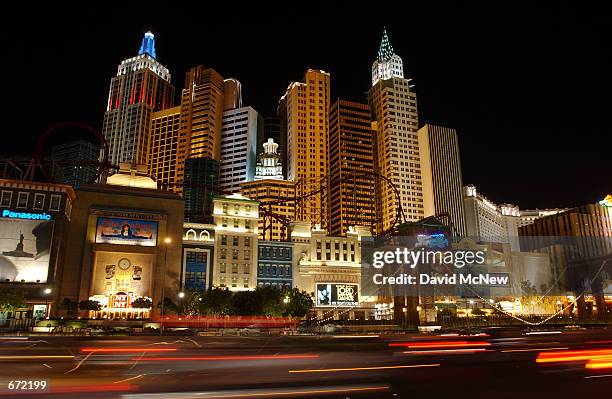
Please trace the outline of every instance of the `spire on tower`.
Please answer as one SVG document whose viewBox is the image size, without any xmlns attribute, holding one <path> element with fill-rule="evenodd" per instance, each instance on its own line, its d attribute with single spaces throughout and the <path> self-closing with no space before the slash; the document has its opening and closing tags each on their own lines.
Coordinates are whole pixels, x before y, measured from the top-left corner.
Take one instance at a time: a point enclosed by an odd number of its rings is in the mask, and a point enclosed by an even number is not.
<svg viewBox="0 0 612 399">
<path fill-rule="evenodd" d="M 386 30 L 386 27 L 383 28 L 383 34 L 380 46 L 378 53 L 378 61 L 382 62 L 390 60 L 394 54 L 394 52 L 389 40 Z"/>
<path fill-rule="evenodd" d="M 155 41 L 153 33 L 151 31 L 147 31 L 144 36 L 141 46 L 138 53 L 140 55 L 145 53 L 148 54 L 154 58 L 156 58 L 155 45 Z"/>
</svg>

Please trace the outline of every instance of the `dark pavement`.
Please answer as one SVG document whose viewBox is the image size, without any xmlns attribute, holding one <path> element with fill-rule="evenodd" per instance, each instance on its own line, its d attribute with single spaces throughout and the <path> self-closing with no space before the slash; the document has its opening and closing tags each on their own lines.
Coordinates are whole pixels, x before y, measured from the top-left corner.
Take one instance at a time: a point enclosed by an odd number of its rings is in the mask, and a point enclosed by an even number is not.
<svg viewBox="0 0 612 399">
<path fill-rule="evenodd" d="M 492 329 L 481 335 L 442 335 L 237 337 L 158 336 L 144 337 L 0 337 L 0 397 L 91 398 L 352 398 L 582 398 L 612 397 L 612 331 L 604 329 L 551 330 L 528 333 L 518 330 L 509 331 Z"/>
</svg>

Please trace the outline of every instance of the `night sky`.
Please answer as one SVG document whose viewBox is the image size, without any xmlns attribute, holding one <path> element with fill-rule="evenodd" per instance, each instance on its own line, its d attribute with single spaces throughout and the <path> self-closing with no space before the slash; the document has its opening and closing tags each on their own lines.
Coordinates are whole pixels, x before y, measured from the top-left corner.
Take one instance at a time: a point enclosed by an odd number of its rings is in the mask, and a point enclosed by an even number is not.
<svg viewBox="0 0 612 399">
<path fill-rule="evenodd" d="M 23 9 L 6 14 L 1 26 L 2 76 L 5 103 L 2 122 L 3 155 L 30 154 L 38 136 L 54 123 L 79 120 L 100 130 L 108 94 L 109 82 L 122 58 L 136 55 L 144 32 L 150 28 L 155 34 L 158 59 L 169 68 L 179 95 L 187 68 L 201 63 L 214 68 L 223 76 L 239 78 L 243 86 L 243 102 L 265 115 L 275 115 L 278 100 L 291 80 L 300 80 L 307 66 L 331 72 L 332 97 L 365 101 L 383 27 L 387 27 L 392 46 L 404 61 L 405 74 L 413 79 L 417 93 L 421 124 L 429 122 L 455 128 L 459 133 L 464 184 L 473 184 L 492 201 L 517 203 L 521 208 L 574 206 L 597 201 L 612 191 L 611 73 L 609 27 L 612 15 L 602 10 L 563 5 L 542 7 L 514 2 L 508 8 L 494 8 L 495 1 L 464 6 L 437 2 L 426 8 L 408 4 L 395 9 L 388 6 L 402 1 L 358 2 L 310 1 L 288 9 L 289 2 L 245 7 L 238 2 L 216 2 L 228 5 L 226 9 L 202 1 L 200 7 L 184 2 L 139 2 L 127 8 L 123 2 L 106 2 L 93 6 L 24 3 Z"/>
</svg>

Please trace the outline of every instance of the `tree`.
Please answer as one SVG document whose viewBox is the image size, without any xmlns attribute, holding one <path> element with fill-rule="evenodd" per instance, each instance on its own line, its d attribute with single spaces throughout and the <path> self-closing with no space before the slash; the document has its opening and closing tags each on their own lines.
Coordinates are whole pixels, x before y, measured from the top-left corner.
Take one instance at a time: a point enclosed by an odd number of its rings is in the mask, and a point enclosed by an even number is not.
<svg viewBox="0 0 612 399">
<path fill-rule="evenodd" d="M 301 291 L 297 288 L 293 288 L 293 289 L 285 293 L 288 298 L 288 302 L 282 315 L 303 318 L 310 310 L 315 305 L 310 294 L 305 291 Z"/>
<path fill-rule="evenodd" d="M 150 299 L 142 297 L 135 299 L 131 304 L 132 308 L 147 309 L 151 308 L 152 307 L 152 303 L 151 299 Z"/>
<path fill-rule="evenodd" d="M 201 314 L 210 315 L 225 315 L 231 313 L 232 294 L 233 293 L 226 288 L 212 288 L 214 289 L 207 290 L 202 297 L 202 300 L 200 304 L 199 310 Z"/>
<path fill-rule="evenodd" d="M 268 285 L 266 286 L 258 286 L 255 290 L 255 314 L 269 316 L 281 316 L 284 311 L 283 300 L 284 296 L 280 289 L 274 286 Z"/>
<path fill-rule="evenodd" d="M 257 295 L 256 291 L 238 291 L 233 294 L 231 301 L 231 312 L 236 315 L 254 315 L 261 314 L 261 307 L 257 299 Z"/>
<path fill-rule="evenodd" d="M 16 309 L 25 306 L 25 299 L 24 294 L 22 290 L 16 287 L 9 288 L 3 288 L 0 292 L 0 312 L 12 312 Z"/>
<path fill-rule="evenodd" d="M 72 301 L 72 300 L 68 298 L 64 298 L 62 302 L 60 303 L 59 307 L 61 310 L 65 310 L 68 317 L 70 318 L 74 318 L 77 314 L 79 304 L 75 301 Z"/>
<path fill-rule="evenodd" d="M 92 300 L 84 300 L 79 302 L 78 307 L 81 310 L 93 311 L 97 311 L 101 310 L 101 305 L 99 302 Z"/>
<path fill-rule="evenodd" d="M 179 299 L 178 310 L 178 315 L 196 316 L 200 314 L 200 308 L 202 299 L 201 292 L 194 290 L 187 290 L 183 298 Z"/>
</svg>

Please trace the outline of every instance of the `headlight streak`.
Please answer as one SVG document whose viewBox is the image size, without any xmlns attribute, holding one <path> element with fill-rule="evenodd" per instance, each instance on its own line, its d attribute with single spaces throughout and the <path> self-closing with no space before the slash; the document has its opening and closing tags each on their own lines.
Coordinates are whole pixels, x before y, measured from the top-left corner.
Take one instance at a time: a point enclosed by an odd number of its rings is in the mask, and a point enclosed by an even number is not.
<svg viewBox="0 0 612 399">
<path fill-rule="evenodd" d="M 609 357 L 605 357 L 589 359 L 585 365 L 585 368 L 588 369 L 598 370 L 603 369 L 612 369 L 612 356 L 607 356 Z"/>
<path fill-rule="evenodd" d="M 583 350 L 574 350 L 550 352 L 545 352 L 539 353 L 536 359 L 536 363 L 556 363 L 579 362 L 588 361 L 586 362 L 600 361 L 604 360 L 604 365 L 608 358 L 612 360 L 612 349 L 585 349 Z M 597 368 L 597 366 L 592 366 L 588 368 Z M 607 367 L 601 366 L 599 368 L 605 368 Z"/>
</svg>

